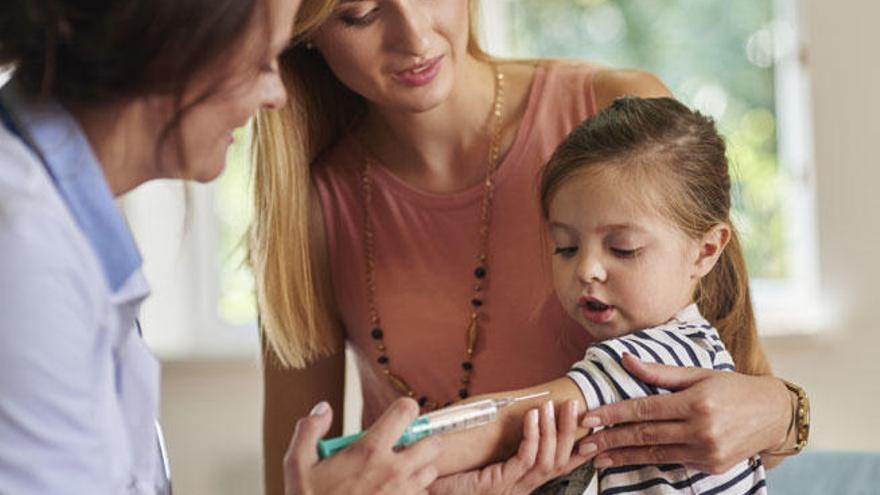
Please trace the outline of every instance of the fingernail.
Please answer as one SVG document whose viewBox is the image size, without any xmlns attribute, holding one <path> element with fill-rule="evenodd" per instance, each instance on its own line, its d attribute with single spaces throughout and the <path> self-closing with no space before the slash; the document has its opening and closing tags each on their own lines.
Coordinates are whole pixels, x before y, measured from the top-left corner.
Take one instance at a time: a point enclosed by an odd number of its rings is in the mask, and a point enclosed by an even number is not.
<svg viewBox="0 0 880 495">
<path fill-rule="evenodd" d="M 585 444 L 581 444 L 578 448 L 579 454 L 584 456 L 592 454 L 598 450 L 597 445 L 593 443 L 587 443 Z"/>
<path fill-rule="evenodd" d="M 587 416 L 581 421 L 581 426 L 587 428 L 592 428 L 597 427 L 601 425 L 601 421 L 599 417 L 595 416 Z"/>
<path fill-rule="evenodd" d="M 608 457 L 601 456 L 595 459 L 594 462 L 594 467 L 598 469 L 602 469 L 607 468 L 612 466 L 613 464 L 612 460 Z"/>
<path fill-rule="evenodd" d="M 321 401 L 313 407 L 311 411 L 310 410 L 310 415 L 315 416 L 320 416 L 325 414 L 329 409 L 329 404 L 325 401 Z"/>
<path fill-rule="evenodd" d="M 576 415 L 578 411 L 579 407 L 578 400 L 574 400 L 569 402 L 568 407 L 569 407 L 569 411 L 572 415 Z"/>
<path fill-rule="evenodd" d="M 555 409 L 554 405 L 553 400 L 549 400 L 546 404 L 545 406 L 547 409 L 547 413 L 550 419 L 554 419 L 555 413 Z"/>
<path fill-rule="evenodd" d="M 537 427 L 538 421 L 538 409 L 530 409 L 526 414 L 525 420 L 528 424 L 532 426 Z"/>
</svg>

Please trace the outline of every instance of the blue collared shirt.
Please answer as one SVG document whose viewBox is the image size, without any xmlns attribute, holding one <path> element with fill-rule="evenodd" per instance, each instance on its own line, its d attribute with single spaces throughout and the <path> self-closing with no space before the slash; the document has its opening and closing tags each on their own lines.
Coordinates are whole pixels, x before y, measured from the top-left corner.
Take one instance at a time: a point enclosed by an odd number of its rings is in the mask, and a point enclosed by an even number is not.
<svg viewBox="0 0 880 495">
<path fill-rule="evenodd" d="M 158 411 L 159 366 L 134 327 L 138 311 L 149 290 L 141 272 L 141 258 L 83 131 L 69 112 L 56 102 L 31 100 L 20 92 L 14 79 L 0 90 L 0 103 L 8 125 L 0 125 L 0 494 L 88 493 L 93 494 L 156 493 L 162 481 L 162 467 L 157 451 L 154 423 Z"/>
</svg>

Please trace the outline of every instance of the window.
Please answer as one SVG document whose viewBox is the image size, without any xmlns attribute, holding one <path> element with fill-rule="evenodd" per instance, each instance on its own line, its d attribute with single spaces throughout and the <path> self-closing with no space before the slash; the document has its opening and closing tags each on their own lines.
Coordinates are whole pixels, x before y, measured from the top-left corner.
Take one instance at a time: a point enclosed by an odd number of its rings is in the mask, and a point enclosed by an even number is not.
<svg viewBox="0 0 880 495">
<path fill-rule="evenodd" d="M 144 272 L 153 290 L 152 296 L 145 301 L 142 311 L 144 334 L 151 347 L 164 359 L 222 356 L 254 355 L 258 348 L 258 336 L 255 325 L 253 280 L 245 264 L 244 234 L 251 217 L 248 164 L 250 129 L 246 127 L 235 131 L 235 143 L 230 147 L 227 166 L 219 180 L 209 184 L 182 184 L 178 181 L 154 181 L 140 187 L 125 197 L 122 203 L 144 258 Z"/>
<path fill-rule="evenodd" d="M 250 154 L 251 126 L 237 130 L 234 144 L 231 148 L 228 156 L 229 164 L 217 185 L 216 194 L 220 200 L 216 202 L 214 211 L 220 223 L 219 238 L 220 244 L 219 263 L 221 267 L 219 279 L 220 289 L 216 310 L 222 320 L 234 326 L 251 326 L 256 319 L 254 281 L 250 271 L 245 264 L 246 251 L 245 234 L 253 214 L 253 207 L 250 195 L 250 171 L 249 160 Z"/>
</svg>

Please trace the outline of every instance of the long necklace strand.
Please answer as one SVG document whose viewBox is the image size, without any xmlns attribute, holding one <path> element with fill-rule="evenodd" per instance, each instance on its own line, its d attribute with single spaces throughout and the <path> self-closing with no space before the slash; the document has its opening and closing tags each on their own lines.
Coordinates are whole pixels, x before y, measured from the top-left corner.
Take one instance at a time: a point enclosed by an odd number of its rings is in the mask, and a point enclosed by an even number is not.
<svg viewBox="0 0 880 495">
<path fill-rule="evenodd" d="M 475 280 L 469 305 L 469 319 L 466 330 L 466 355 L 461 364 L 462 371 L 461 386 L 458 392 L 458 398 L 468 398 L 474 366 L 474 358 L 480 331 L 480 318 L 485 302 L 483 295 L 488 277 L 488 256 L 490 227 L 495 188 L 495 175 L 500 155 L 504 100 L 504 76 L 493 63 L 494 95 L 491 117 L 489 149 L 485 179 L 483 185 L 484 192 L 480 212 L 480 223 L 476 264 L 473 274 Z M 378 355 L 376 361 L 393 387 L 403 395 L 414 398 L 418 396 L 418 403 L 425 410 L 434 410 L 442 404 L 424 395 L 417 394 L 402 377 L 391 371 L 389 352 L 384 340 L 384 332 L 376 304 L 375 257 L 375 238 L 372 220 L 372 183 L 370 178 L 371 160 L 365 150 L 361 181 L 364 204 L 364 244 L 367 306 L 372 338 Z"/>
</svg>

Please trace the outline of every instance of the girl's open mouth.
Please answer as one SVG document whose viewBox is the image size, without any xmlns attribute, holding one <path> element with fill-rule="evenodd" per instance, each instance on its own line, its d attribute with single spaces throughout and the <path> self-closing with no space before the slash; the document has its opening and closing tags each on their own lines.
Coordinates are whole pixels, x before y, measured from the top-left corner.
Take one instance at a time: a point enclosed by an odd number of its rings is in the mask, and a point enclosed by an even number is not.
<svg viewBox="0 0 880 495">
<path fill-rule="evenodd" d="M 608 322 L 614 314 L 615 306 L 606 304 L 600 300 L 592 297 L 587 297 L 579 299 L 579 305 L 585 319 L 594 323 L 599 323 L 599 324 Z"/>
</svg>

